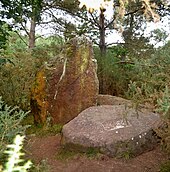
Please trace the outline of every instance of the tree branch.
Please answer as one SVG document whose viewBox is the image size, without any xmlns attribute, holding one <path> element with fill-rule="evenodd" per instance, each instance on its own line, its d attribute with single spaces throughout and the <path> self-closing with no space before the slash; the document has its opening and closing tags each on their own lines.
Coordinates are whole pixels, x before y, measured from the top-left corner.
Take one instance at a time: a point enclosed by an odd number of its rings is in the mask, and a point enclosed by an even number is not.
<svg viewBox="0 0 170 172">
<path fill-rule="evenodd" d="M 90 11 L 90 14 L 93 20 L 95 25 L 99 28 L 101 28 L 101 26 L 100 25 L 94 17 L 92 13 Z"/>
<path fill-rule="evenodd" d="M 126 43 L 116 42 L 114 43 L 105 44 L 107 45 L 105 46 L 115 45 L 119 44 L 120 45 L 124 45 Z"/>
<path fill-rule="evenodd" d="M 28 45 L 24 39 L 22 37 L 16 30 L 15 33 L 17 33 L 17 34 L 26 46 L 28 47 Z"/>
<path fill-rule="evenodd" d="M 113 21 L 114 22 L 116 17 L 114 15 L 114 17 L 104 28 L 104 29 L 108 28 L 112 23 L 113 25 Z"/>
<path fill-rule="evenodd" d="M 124 16 L 126 16 L 137 13 L 139 11 L 141 11 L 145 9 L 143 8 L 139 8 L 135 10 L 125 14 Z"/>
<path fill-rule="evenodd" d="M 26 32 L 27 36 L 29 36 L 30 35 L 26 28 L 23 24 L 22 22 L 20 23 L 25 32 Z"/>
</svg>

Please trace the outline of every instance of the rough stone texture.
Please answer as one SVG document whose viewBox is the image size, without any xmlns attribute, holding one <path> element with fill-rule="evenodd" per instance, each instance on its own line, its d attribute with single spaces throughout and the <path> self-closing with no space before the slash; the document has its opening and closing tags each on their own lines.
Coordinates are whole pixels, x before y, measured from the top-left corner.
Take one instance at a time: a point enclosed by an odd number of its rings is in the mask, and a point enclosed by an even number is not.
<svg viewBox="0 0 170 172">
<path fill-rule="evenodd" d="M 99 94 L 97 100 L 97 104 L 100 105 L 126 105 L 124 104 L 128 105 L 130 105 L 133 103 L 131 101 L 120 97 L 109 95 L 105 95 Z"/>
<path fill-rule="evenodd" d="M 138 111 L 141 111 L 145 113 L 145 112 L 147 113 L 148 111 L 153 112 L 155 111 L 155 107 L 152 105 L 146 102 L 144 104 L 140 104 L 132 101 L 130 100 L 115 96 L 109 95 L 105 95 L 99 94 L 97 100 L 97 105 L 124 105 L 130 108 L 135 108 L 137 112 Z"/>
<path fill-rule="evenodd" d="M 122 156 L 126 154 L 135 155 L 142 153 L 147 150 L 153 149 L 157 142 L 157 138 L 153 129 L 159 125 L 160 119 L 159 115 L 151 112 L 145 113 L 140 112 L 136 113 L 135 109 L 129 108 L 125 109 L 125 105 L 113 105 L 115 106 L 107 105 L 103 105 L 101 106 L 97 106 L 91 107 L 87 109 L 82 112 L 75 118 L 64 126 L 62 131 L 63 135 L 63 139 L 62 141 L 63 145 L 67 148 L 78 149 L 81 151 L 85 151 L 89 148 L 93 148 L 97 149 L 101 152 L 110 156 Z"/>
<path fill-rule="evenodd" d="M 97 67 L 95 59 L 93 57 L 93 52 L 92 45 L 87 39 L 83 38 L 73 38 L 70 42 L 66 44 L 65 48 L 61 54 L 57 57 L 51 60 L 41 68 L 37 75 L 36 79 L 32 87 L 31 92 L 31 107 L 34 118 L 36 123 L 44 124 L 47 122 L 51 121 L 53 124 L 56 123 L 64 124 L 71 120 L 75 117 L 82 111 L 87 108 L 91 106 L 96 105 L 97 101 L 97 97 L 99 89 L 99 85 L 97 75 L 96 73 Z"/>
<path fill-rule="evenodd" d="M 42 68 L 37 74 L 36 78 L 33 85 L 32 84 L 31 93 L 31 99 L 30 103 L 31 109 L 31 113 L 33 114 L 35 123 L 38 124 L 43 124 L 45 123 L 47 118 L 47 114 L 48 102 L 46 100 L 46 83 L 45 70 Z"/>
</svg>

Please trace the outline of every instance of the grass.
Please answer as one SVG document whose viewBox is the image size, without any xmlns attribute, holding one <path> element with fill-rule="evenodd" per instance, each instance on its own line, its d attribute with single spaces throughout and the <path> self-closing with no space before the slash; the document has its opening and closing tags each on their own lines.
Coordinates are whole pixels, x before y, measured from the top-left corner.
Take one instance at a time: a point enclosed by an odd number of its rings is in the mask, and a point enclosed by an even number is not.
<svg viewBox="0 0 170 172">
<path fill-rule="evenodd" d="M 32 135 L 33 134 L 41 137 L 46 136 L 53 135 L 61 133 L 62 127 L 64 127 L 60 124 L 56 124 L 51 126 L 44 127 L 41 125 L 36 125 L 34 124 L 34 120 L 33 115 L 28 115 L 24 120 L 22 124 L 24 125 L 26 124 L 28 125 L 29 123 L 30 127 L 26 130 L 26 134 L 28 135 Z"/>
<path fill-rule="evenodd" d="M 49 172 L 50 170 L 50 166 L 48 164 L 46 158 L 44 161 L 43 159 L 40 163 L 36 164 L 34 163 L 32 167 L 29 171 L 30 172 Z"/>
<path fill-rule="evenodd" d="M 74 151 L 72 151 L 65 149 L 60 149 L 58 153 L 56 155 L 56 159 L 62 161 L 68 160 L 71 159 L 76 156 L 80 155 L 80 154 Z"/>
<path fill-rule="evenodd" d="M 99 151 L 97 149 L 93 148 L 89 148 L 88 148 L 86 153 L 85 151 L 85 155 L 89 158 L 94 158 L 98 157 L 99 153 Z"/>
<path fill-rule="evenodd" d="M 128 151 L 126 151 L 122 153 L 117 157 L 120 158 L 124 158 L 122 159 L 128 160 L 134 157 L 134 156 L 130 150 Z"/>
<path fill-rule="evenodd" d="M 88 149 L 84 152 L 82 152 L 74 150 L 70 150 L 65 148 L 61 148 L 57 154 L 56 155 L 56 159 L 59 160 L 63 161 L 72 159 L 76 157 L 81 157 L 83 156 L 88 158 L 91 159 L 99 158 L 100 154 L 101 155 L 97 149 L 93 148 L 86 148 Z"/>
<path fill-rule="evenodd" d="M 167 163 L 162 164 L 160 168 L 160 172 L 170 172 L 170 160 L 166 162 Z"/>
</svg>

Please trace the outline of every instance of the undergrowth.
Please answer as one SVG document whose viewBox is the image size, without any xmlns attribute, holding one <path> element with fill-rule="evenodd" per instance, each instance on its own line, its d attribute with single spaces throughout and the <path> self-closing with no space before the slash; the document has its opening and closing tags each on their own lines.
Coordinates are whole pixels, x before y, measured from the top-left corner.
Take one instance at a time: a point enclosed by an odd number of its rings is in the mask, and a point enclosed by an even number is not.
<svg viewBox="0 0 170 172">
<path fill-rule="evenodd" d="M 11 143 L 16 135 L 19 134 L 24 135 L 26 130 L 29 126 L 28 125 L 24 125 L 24 126 L 21 124 L 23 120 L 27 115 L 30 112 L 25 112 L 17 107 L 16 106 L 14 107 L 9 106 L 3 102 L 1 96 L 0 99 L 0 155 L 1 155 L 4 150 L 6 145 Z M 2 157 L 0 156 L 0 160 Z"/>
<path fill-rule="evenodd" d="M 168 161 L 167 162 L 162 164 L 160 168 L 160 172 L 169 172 L 170 170 L 170 160 Z"/>
<path fill-rule="evenodd" d="M 40 137 L 42 137 L 52 135 L 60 134 L 62 130 L 63 125 L 59 124 L 50 125 L 46 125 L 44 128 L 44 126 L 40 124 L 36 125 L 34 123 L 34 118 L 32 114 L 30 114 L 22 121 L 22 125 L 30 125 L 30 127 L 26 129 L 26 134 L 29 135 L 36 135 Z"/>
<path fill-rule="evenodd" d="M 160 48 L 149 54 L 147 54 L 147 57 L 140 59 L 126 55 L 126 57 L 123 61 L 120 57 L 124 52 L 120 51 L 121 47 L 116 48 L 114 47 L 108 49 L 106 56 L 104 59 L 100 55 L 99 49 L 95 48 L 94 50 L 95 54 L 95 57 L 98 61 L 98 74 L 99 82 L 103 76 L 104 78 L 104 93 L 107 94 L 124 97 L 128 99 L 136 100 L 144 102 L 148 102 L 157 105 L 157 99 L 161 97 L 161 95 L 164 90 L 166 86 L 170 87 L 170 60 L 169 55 L 170 51 L 169 49 L 170 41 L 164 47 Z"/>
<path fill-rule="evenodd" d="M 30 89 L 33 82 L 35 78 L 35 75 L 42 65 L 52 57 L 56 56 L 61 50 L 62 45 L 63 43 L 60 38 L 56 37 L 52 37 L 52 36 L 47 39 L 39 38 L 37 41 L 37 45 L 31 52 L 27 47 L 21 40 L 15 32 L 11 32 L 6 47 L 6 49 L 0 49 L 0 94 L 4 99 L 7 104 L 14 106 L 16 105 L 25 110 L 28 110 L 30 107 Z M 26 41 L 27 41 L 25 36 L 21 37 Z"/>
<path fill-rule="evenodd" d="M 169 89 L 167 86 L 162 94 L 162 97 L 158 99 L 157 108 L 157 112 L 159 112 L 161 114 L 163 123 L 161 127 L 156 130 L 157 134 L 161 139 L 161 145 L 164 151 L 166 151 L 170 156 L 170 94 Z"/>
<path fill-rule="evenodd" d="M 80 157 L 82 156 L 86 157 L 90 159 L 99 159 L 102 154 L 99 153 L 99 151 L 93 148 L 89 148 L 84 152 L 73 150 L 75 151 L 64 148 L 61 148 L 57 154 L 56 155 L 56 159 L 62 161 L 68 160 L 72 159 L 76 157 Z"/>
</svg>

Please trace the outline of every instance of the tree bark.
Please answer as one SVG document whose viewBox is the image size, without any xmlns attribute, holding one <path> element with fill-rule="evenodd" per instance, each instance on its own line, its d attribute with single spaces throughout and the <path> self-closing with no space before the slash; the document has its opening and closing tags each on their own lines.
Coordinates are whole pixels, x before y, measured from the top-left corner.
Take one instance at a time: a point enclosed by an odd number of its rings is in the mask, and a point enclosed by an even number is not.
<svg viewBox="0 0 170 172">
<path fill-rule="evenodd" d="M 99 27 L 100 36 L 99 49 L 100 47 L 101 56 L 105 56 L 106 54 L 106 49 L 105 34 L 105 20 L 104 13 L 105 9 L 100 9 L 100 20 L 99 18 L 100 22 L 100 29 Z"/>
<path fill-rule="evenodd" d="M 100 24 L 99 31 L 100 40 L 99 44 L 100 52 L 101 59 L 101 63 L 99 71 L 100 75 L 99 77 L 100 87 L 100 93 L 103 94 L 106 92 L 106 84 L 104 72 L 104 64 L 106 53 L 106 49 L 105 34 L 105 18 L 104 13 L 105 9 L 100 9 L 100 13 L 99 24 Z"/>
<path fill-rule="evenodd" d="M 36 24 L 35 17 L 32 17 L 31 20 L 31 22 L 29 34 L 29 49 L 33 49 L 35 46 L 35 32 Z"/>
</svg>

